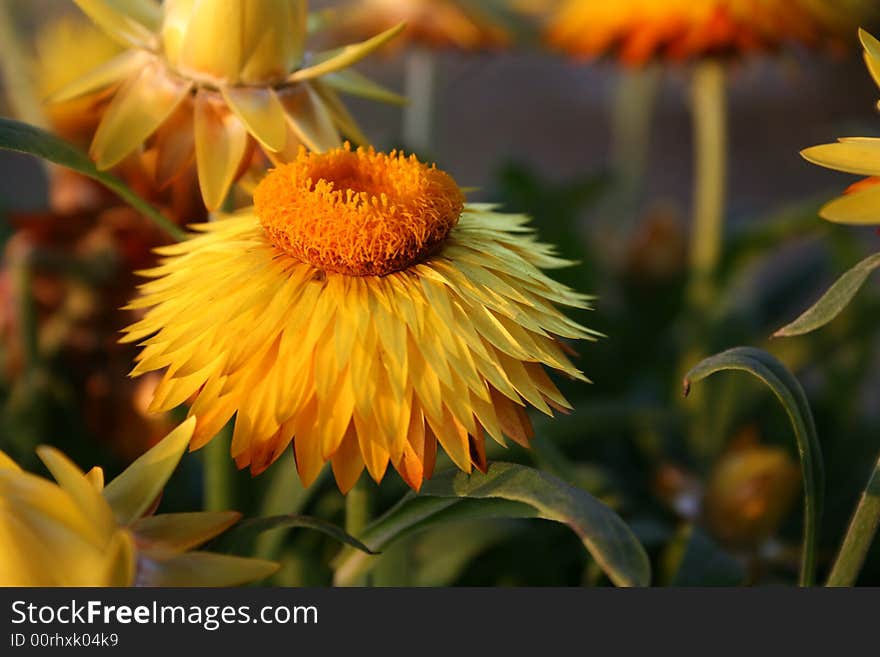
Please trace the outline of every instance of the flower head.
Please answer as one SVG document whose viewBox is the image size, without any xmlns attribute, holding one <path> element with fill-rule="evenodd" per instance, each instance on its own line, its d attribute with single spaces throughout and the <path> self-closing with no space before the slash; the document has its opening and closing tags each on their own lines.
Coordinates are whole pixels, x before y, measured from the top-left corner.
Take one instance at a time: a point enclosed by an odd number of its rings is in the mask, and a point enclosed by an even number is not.
<svg viewBox="0 0 880 657">
<path fill-rule="evenodd" d="M 532 429 L 525 408 L 528 403 L 549 414 L 570 408 L 545 371 L 545 366 L 583 381 L 583 375 L 570 362 L 560 338 L 581 339 L 596 335 L 561 314 L 553 304 L 587 308 L 589 300 L 547 277 L 540 270 L 568 265 L 532 236 L 525 217 L 501 214 L 488 205 L 467 204 L 450 176 L 409 156 L 346 148 L 320 154 L 301 152 L 294 163 L 272 170 L 255 192 L 255 208 L 197 227 L 199 236 L 159 251 L 165 258 L 132 306 L 148 309 L 143 320 L 127 329 L 126 341 L 144 341 L 134 374 L 165 368 L 151 408 L 160 412 L 190 399 L 198 422 L 191 447 L 203 446 L 236 414 L 231 450 L 237 464 L 259 474 L 292 443 L 301 479 L 309 485 L 328 459 L 343 492 L 353 485 L 365 466 L 373 478 L 380 481 L 390 461 L 413 489 L 432 473 L 438 442 L 461 469 L 485 468 L 484 435 L 528 444 Z"/>
<path fill-rule="evenodd" d="M 861 225 L 870 224 L 880 224 L 880 178 L 880 139 L 865 137 L 841 138 L 837 143 L 815 146 L 804 150 L 801 154 L 806 160 L 821 166 L 853 174 L 869 177 L 850 186 L 843 196 L 828 203 L 820 211 L 821 217 L 836 223 Z M 876 83 L 880 86 L 880 41 L 865 31 L 860 29 L 860 36 L 864 49 L 865 62 Z"/>
<path fill-rule="evenodd" d="M 734 56 L 756 51 L 774 50 L 791 42 L 815 47 L 838 39 L 856 26 L 869 4 L 863 0 L 688 0 L 563 0 L 548 23 L 547 39 L 553 47 L 576 57 L 591 58 L 613 53 L 625 64 L 640 65 L 654 58 L 681 60 L 710 56 Z"/>
<path fill-rule="evenodd" d="M 269 157 L 282 162 L 295 154 L 300 145 L 320 151 L 341 146 L 340 130 L 356 141 L 365 140 L 339 98 L 337 90 L 389 101 L 400 99 L 346 68 L 399 33 L 398 26 L 362 43 L 308 58 L 312 65 L 305 66 L 306 0 L 167 0 L 161 5 L 152 0 L 75 0 L 78 6 L 109 35 L 129 49 L 58 92 L 51 99 L 60 102 L 106 89 L 114 97 L 103 116 L 91 146 L 91 155 L 101 169 L 110 168 L 146 143 L 156 151 L 155 176 L 160 185 L 174 180 L 195 158 L 202 195 L 209 210 L 220 206 L 233 182 L 245 171 L 254 145 L 259 144 Z"/>
<path fill-rule="evenodd" d="M 395 40 L 395 45 L 400 48 L 409 43 L 435 48 L 456 48 L 470 51 L 491 49 L 506 46 L 511 40 L 509 26 L 495 7 L 488 7 L 483 3 L 463 2 L 459 0 L 358 0 L 341 12 L 338 28 L 341 33 L 360 36 L 387 29 L 402 22 L 406 23 L 407 28 L 399 39 Z"/>
<path fill-rule="evenodd" d="M 147 515 L 178 462 L 192 434 L 196 421 L 190 418 L 105 487 L 102 469 L 94 468 L 85 474 L 57 449 L 41 446 L 37 453 L 57 482 L 24 472 L 0 451 L 0 586 L 160 586 L 235 585 L 261 579 L 278 568 L 273 562 L 193 551 L 195 547 L 222 533 L 240 518 L 236 512 Z"/>
</svg>

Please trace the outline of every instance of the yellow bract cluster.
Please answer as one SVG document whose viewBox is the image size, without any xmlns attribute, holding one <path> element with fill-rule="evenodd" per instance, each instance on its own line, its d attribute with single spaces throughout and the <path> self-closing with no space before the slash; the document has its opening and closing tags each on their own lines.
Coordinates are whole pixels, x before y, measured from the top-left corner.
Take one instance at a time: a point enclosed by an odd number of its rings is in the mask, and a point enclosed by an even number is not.
<svg viewBox="0 0 880 657">
<path fill-rule="evenodd" d="M 36 451 L 56 482 L 23 471 L 0 450 L 0 586 L 232 586 L 264 578 L 278 569 L 274 562 L 193 550 L 238 522 L 239 512 L 210 512 L 154 514 L 158 498 L 192 437 L 195 419 L 184 422 L 105 486 L 103 470 L 96 467 L 85 473 L 58 450 L 44 445 Z"/>
<path fill-rule="evenodd" d="M 231 452 L 238 465 L 261 473 L 292 444 L 302 482 L 309 485 L 329 460 L 341 490 L 349 491 L 365 467 L 378 482 L 390 463 L 414 489 L 432 474 L 438 443 L 461 469 L 486 468 L 485 437 L 504 443 L 505 436 L 526 446 L 532 435 L 527 404 L 547 413 L 571 408 L 543 368 L 584 380 L 561 344 L 562 339 L 592 339 L 596 334 L 561 314 L 556 305 L 586 308 L 591 300 L 552 280 L 540 270 L 568 265 L 534 237 L 525 217 L 498 213 L 489 205 L 466 204 L 450 176 L 401 155 L 339 149 L 324 155 L 300 155 L 295 163 L 275 170 L 258 189 L 256 209 L 194 227 L 202 234 L 159 251 L 166 256 L 131 307 L 147 309 L 143 320 L 127 329 L 124 340 L 144 345 L 133 374 L 165 369 L 150 408 L 159 412 L 188 400 L 198 421 L 191 447 L 202 447 L 235 415 Z"/>
<path fill-rule="evenodd" d="M 442 171 L 399 153 L 386 154 L 364 149 L 353 151 L 348 146 L 323 154 L 301 152 L 295 162 L 277 168 L 260 183 L 254 194 L 255 210 L 264 228 L 277 246 L 302 262 L 308 262 L 318 269 L 356 276 L 374 275 L 381 276 L 406 268 L 433 252 L 447 236 L 458 220 L 464 205 L 464 196 L 452 178 Z"/>
<path fill-rule="evenodd" d="M 157 187 L 164 188 L 188 173 L 194 161 L 205 206 L 211 210 L 221 207 L 231 187 L 251 166 L 257 144 L 272 161 L 286 161 L 302 146 L 319 152 L 341 146 L 341 133 L 359 143 L 367 141 L 336 92 L 343 92 L 396 103 L 402 99 L 347 68 L 395 36 L 402 25 L 362 42 L 327 53 L 304 54 L 307 3 L 303 0 L 170 0 L 161 5 L 154 0 L 74 0 L 95 24 L 128 49 L 56 91 L 49 100 L 56 104 L 101 93 L 110 103 L 99 112 L 100 120 L 89 150 L 99 169 L 108 169 L 139 153 L 149 153 Z"/>
</svg>

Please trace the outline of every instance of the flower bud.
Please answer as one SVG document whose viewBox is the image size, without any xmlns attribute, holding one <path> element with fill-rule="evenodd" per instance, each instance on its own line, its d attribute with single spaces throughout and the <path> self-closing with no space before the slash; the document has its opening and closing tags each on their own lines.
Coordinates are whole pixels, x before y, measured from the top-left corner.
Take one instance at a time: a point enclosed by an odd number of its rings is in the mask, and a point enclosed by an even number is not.
<svg viewBox="0 0 880 657">
<path fill-rule="evenodd" d="M 713 534 L 725 543 L 736 545 L 754 545 L 768 538 L 775 532 L 794 502 L 799 490 L 799 468 L 782 448 L 757 445 L 753 445 L 732 451 L 723 457 L 715 469 L 709 482 L 705 502 L 706 521 Z"/>
<path fill-rule="evenodd" d="M 214 80 L 219 83 L 253 85 L 280 81 L 292 71 L 301 59 L 306 32 L 306 2 L 302 0 L 166 0 L 162 30 L 162 43 L 165 56 L 169 64 L 180 72 L 195 79 Z"/>
</svg>

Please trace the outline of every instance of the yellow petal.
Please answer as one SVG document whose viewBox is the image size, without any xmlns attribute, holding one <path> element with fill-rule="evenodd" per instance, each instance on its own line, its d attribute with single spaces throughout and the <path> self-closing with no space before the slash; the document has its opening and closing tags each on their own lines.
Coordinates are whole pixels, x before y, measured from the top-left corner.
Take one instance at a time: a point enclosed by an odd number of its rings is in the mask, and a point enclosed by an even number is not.
<svg viewBox="0 0 880 657">
<path fill-rule="evenodd" d="M 152 562 L 144 570 L 144 584 L 148 586 L 203 587 L 235 586 L 257 581 L 265 578 L 277 571 L 278 563 L 256 559 L 203 552 L 188 552 L 168 559 Z"/>
<path fill-rule="evenodd" d="M 859 36 L 865 51 L 864 58 L 868 69 L 877 84 L 880 85 L 880 42 L 873 36 L 865 30 L 860 28 L 859 31 Z"/>
<path fill-rule="evenodd" d="M 820 211 L 820 216 L 829 221 L 836 223 L 858 225 L 867 225 L 880 224 L 880 186 L 873 186 L 861 191 L 839 197 L 824 206 Z"/>
<path fill-rule="evenodd" d="M 186 30 L 180 49 L 180 55 L 177 61 L 171 60 L 173 64 L 181 68 L 197 71 L 201 74 L 211 76 L 230 83 L 237 83 L 242 60 L 241 15 L 241 3 L 233 1 L 200 0 L 192 4 L 186 24 Z"/>
<path fill-rule="evenodd" d="M 204 93 L 198 93 L 195 102 L 195 142 L 197 166 L 200 186 L 206 206 L 209 210 L 217 210 L 224 201 L 247 150 L 249 135 L 241 121 L 223 105 L 212 100 Z"/>
<path fill-rule="evenodd" d="M 0 470 L 7 470 L 20 471 L 20 467 L 4 452 L 0 449 Z"/>
<path fill-rule="evenodd" d="M 83 550 L 105 545 L 108 535 L 100 536 L 88 515 L 83 514 L 81 507 L 76 503 L 68 492 L 49 480 L 22 471 L 0 470 L 0 497 L 5 503 L 4 513 L 0 514 L 0 531 L 18 525 L 25 527 L 34 535 L 43 537 L 44 541 L 53 544 L 58 540 L 69 542 L 77 541 L 83 544 Z M 10 539 L 15 544 L 17 539 L 14 531 Z"/>
<path fill-rule="evenodd" d="M 123 45 L 144 48 L 150 46 L 154 40 L 154 34 L 161 22 L 161 6 L 152 0 L 74 0 L 83 12 L 104 31 Z"/>
<path fill-rule="evenodd" d="M 129 531 L 116 531 L 106 551 L 107 557 L 107 567 L 103 582 L 105 586 L 128 587 L 134 585 L 137 569 L 137 553 L 134 540 Z"/>
<path fill-rule="evenodd" d="M 448 409 L 444 407 L 444 413 L 441 424 L 437 424 L 429 418 L 429 425 L 436 437 L 455 465 L 465 472 L 470 474 L 472 464 L 470 456 L 470 445 L 467 431 Z"/>
<path fill-rule="evenodd" d="M 347 494 L 354 486 L 361 475 L 364 468 L 364 463 L 361 454 L 356 431 L 353 422 L 349 427 L 338 449 L 331 457 L 332 470 L 338 486 L 342 494 Z"/>
<path fill-rule="evenodd" d="M 299 140 L 311 150 L 321 152 L 340 147 L 342 142 L 334 124 L 332 116 L 315 91 L 308 84 L 302 84 L 284 92 L 280 97 L 285 109 L 289 125 Z"/>
<path fill-rule="evenodd" d="M 364 58 L 396 36 L 405 28 L 405 24 L 401 23 L 363 42 L 346 46 L 328 53 L 323 53 L 316 55 L 317 64 L 297 71 L 289 77 L 289 81 L 304 81 L 344 69 Z"/>
<path fill-rule="evenodd" d="M 62 488 L 66 491 L 85 517 L 89 518 L 91 522 L 90 526 L 94 531 L 94 543 L 99 546 L 116 530 L 116 523 L 111 509 L 101 494 L 85 476 L 83 472 L 69 459 L 54 447 L 41 446 L 36 450 L 39 457 Z"/>
<path fill-rule="evenodd" d="M 104 472 L 102 468 L 98 466 L 93 466 L 85 475 L 85 476 L 96 490 L 103 491 L 104 485 Z"/>
<path fill-rule="evenodd" d="M 195 156 L 193 120 L 193 110 L 190 103 L 185 102 L 180 104 L 174 113 L 165 121 L 156 134 L 155 145 L 157 152 L 155 177 L 156 183 L 162 190 L 180 175 L 192 162 Z"/>
<path fill-rule="evenodd" d="M 328 74 L 321 78 L 322 82 L 340 92 L 376 101 L 397 105 L 405 105 L 409 103 L 406 97 L 386 89 L 355 70 L 345 69 Z"/>
<path fill-rule="evenodd" d="M 227 103 L 249 131 L 264 147 L 275 152 L 283 150 L 286 144 L 287 136 L 287 127 L 285 119 L 285 111 L 274 90 L 270 88 L 248 87 L 224 87 L 222 93 Z"/>
<path fill-rule="evenodd" d="M 243 6 L 240 19 L 243 49 L 242 56 L 241 80 L 245 83 L 260 83 L 268 79 L 279 78 L 287 74 L 300 60 L 304 47 L 306 32 L 305 2 L 285 0 L 248 0 Z M 218 0 L 228 4 L 231 0 Z"/>
<path fill-rule="evenodd" d="M 90 152 L 99 169 L 107 169 L 118 163 L 142 144 L 169 116 L 188 93 L 192 82 L 173 81 L 166 75 L 160 64 L 152 63 L 143 70 L 140 75 L 123 86 L 107 109 L 93 140 Z"/>
<path fill-rule="evenodd" d="M 354 117 L 350 114 L 345 106 L 334 90 L 316 80 L 312 86 L 328 110 L 337 129 L 356 145 L 368 145 L 369 141 L 362 132 Z"/>
<path fill-rule="evenodd" d="M 185 451 L 196 425 L 196 417 L 190 417 L 170 433 L 160 442 L 136 460 L 122 473 L 108 484 L 104 490 L 104 496 L 113 510 L 119 524 L 127 525 L 135 521 L 150 507 L 166 484 Z"/>
<path fill-rule="evenodd" d="M 161 31 L 162 51 L 167 61 L 176 66 L 180 65 L 183 48 L 189 23 L 196 0 L 165 0 L 163 7 L 163 17 Z"/>
<path fill-rule="evenodd" d="M 143 550 L 147 553 L 152 550 L 165 554 L 185 552 L 202 544 L 222 533 L 240 519 L 241 514 L 233 511 L 201 512 L 163 514 L 140 518 L 132 524 L 131 529 L 144 546 Z"/>
<path fill-rule="evenodd" d="M 144 51 L 136 50 L 129 50 L 118 55 L 86 74 L 61 88 L 46 99 L 47 103 L 60 103 L 93 93 L 114 85 L 130 77 L 145 66 L 150 60 L 150 55 Z"/>
<path fill-rule="evenodd" d="M 848 138 L 836 143 L 820 145 L 805 149 L 800 153 L 804 158 L 812 163 L 825 167 L 849 173 L 870 176 L 880 176 L 880 138 Z"/>
</svg>

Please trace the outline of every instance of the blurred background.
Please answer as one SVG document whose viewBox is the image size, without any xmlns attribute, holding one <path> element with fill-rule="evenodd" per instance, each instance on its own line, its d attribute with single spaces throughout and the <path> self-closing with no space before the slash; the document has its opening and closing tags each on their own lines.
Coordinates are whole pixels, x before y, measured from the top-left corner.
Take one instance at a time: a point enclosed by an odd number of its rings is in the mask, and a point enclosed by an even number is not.
<svg viewBox="0 0 880 657">
<path fill-rule="evenodd" d="M 806 388 L 816 418 L 828 476 L 820 571 L 827 568 L 880 448 L 880 361 L 877 354 L 878 287 L 869 284 L 839 319 L 821 332 L 804 338 L 769 340 L 769 335 L 804 311 L 838 276 L 879 245 L 874 230 L 828 225 L 816 215 L 821 204 L 839 194 L 854 179 L 807 164 L 797 151 L 844 135 L 880 136 L 875 104 L 880 93 L 865 69 L 855 32 L 846 47 L 831 53 L 793 49 L 771 55 L 750 55 L 729 64 L 729 173 L 725 248 L 712 316 L 696 318 L 686 309 L 685 296 L 693 168 L 688 64 L 655 65 L 633 74 L 611 60 L 577 61 L 547 51 L 527 28 L 521 41 L 489 51 L 432 48 L 428 64 L 433 98 L 429 142 L 419 149 L 474 192 L 469 196 L 533 215 L 540 236 L 579 264 L 555 275 L 578 290 L 599 295 L 596 311 L 578 318 L 609 337 L 580 347 L 580 364 L 594 384 L 563 386 L 576 411 L 553 420 L 537 417 L 535 450 L 495 449 L 489 457 L 538 465 L 602 497 L 630 523 L 654 559 L 657 584 L 770 584 L 796 581 L 801 533 L 801 484 L 793 438 L 785 414 L 766 389 L 747 377 L 727 374 L 703 383 L 699 399 L 682 400 L 680 376 L 703 356 L 743 343 L 769 349 L 793 370 Z M 126 319 L 115 312 L 132 288 L 129 270 L 149 263 L 151 242 L 131 227 L 125 213 L 95 226 L 93 217 L 49 217 L 47 178 L 41 165 L 29 157 L 0 152 L 0 235 L 5 244 L 4 275 L 0 282 L 0 328 L 3 332 L 0 447 L 24 455 L 34 443 L 53 442 L 85 462 L 114 463 L 117 469 L 162 435 L 172 421 L 146 417 L 147 384 L 122 377 L 130 354 L 112 345 Z M 377 584 L 574 585 L 605 582 L 566 527 L 520 520 L 460 524 L 405 540 L 386 553 L 375 575 Z M 308 492 L 299 488 L 291 462 L 283 459 L 259 479 L 230 474 L 242 512 L 304 512 L 332 519 L 342 514 L 342 499 L 326 476 Z M 278 584 L 326 584 L 334 546 L 321 536 L 282 532 L 265 537 L 258 549 L 285 561 Z M 625 76 L 641 75 L 642 102 L 652 106 L 643 141 L 644 170 L 626 171 L 615 163 L 615 100 Z M 26 51 L 45 24 L 78 11 L 63 0 L 1 0 Z M 346 104 L 377 148 L 403 146 L 402 109 L 352 98 Z M 414 69 L 407 52 L 391 49 L 372 57 L 357 69 L 389 88 L 405 94 Z M 170 508 L 193 509 L 201 505 L 201 455 L 188 455 L 163 503 Z M 34 275 L 31 305 L 23 308 L 10 258 L 37 243 L 46 269 Z M 36 323 L 39 347 L 46 350 L 34 368 L 15 365 L 27 322 Z M 379 513 L 405 492 L 397 477 L 388 476 L 381 486 L 374 511 Z M 315 46 L 339 44 L 325 12 L 313 37 Z M 880 585 L 880 550 L 874 549 L 859 583 Z M 341 2 L 311 2 L 313 9 L 345 12 Z M 72 264 L 53 261 L 58 252 L 76 252 Z M 8 65 L 3 110 L 11 116 Z"/>
</svg>

